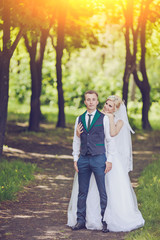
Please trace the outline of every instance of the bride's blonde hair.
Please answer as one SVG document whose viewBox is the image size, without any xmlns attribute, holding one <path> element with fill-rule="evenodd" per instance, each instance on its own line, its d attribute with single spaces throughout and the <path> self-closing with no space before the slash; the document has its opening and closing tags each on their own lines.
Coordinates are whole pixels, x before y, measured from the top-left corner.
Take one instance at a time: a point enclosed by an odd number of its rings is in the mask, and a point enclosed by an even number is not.
<svg viewBox="0 0 160 240">
<path fill-rule="evenodd" d="M 115 111 L 117 111 L 122 103 L 125 103 L 123 101 L 119 96 L 115 95 L 113 95 L 109 96 L 106 100 L 106 102 L 109 100 L 113 102 L 114 102 L 115 106 Z"/>
</svg>

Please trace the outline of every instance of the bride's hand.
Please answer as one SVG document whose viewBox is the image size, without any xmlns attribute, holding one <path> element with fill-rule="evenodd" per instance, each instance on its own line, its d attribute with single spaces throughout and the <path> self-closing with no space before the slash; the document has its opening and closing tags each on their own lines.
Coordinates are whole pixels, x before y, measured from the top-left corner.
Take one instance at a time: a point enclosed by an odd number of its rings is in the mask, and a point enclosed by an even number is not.
<svg viewBox="0 0 160 240">
<path fill-rule="evenodd" d="M 105 111 L 104 107 L 101 112 L 109 117 L 109 118 L 114 117 L 113 113 L 108 113 L 110 112 Z"/>
<path fill-rule="evenodd" d="M 115 116 L 111 113 L 106 112 L 105 115 L 106 115 L 110 118 L 114 117 Z"/>
<path fill-rule="evenodd" d="M 82 123 L 80 123 L 77 125 L 76 134 L 79 138 L 82 132 L 83 134 L 83 127 Z"/>
<path fill-rule="evenodd" d="M 110 162 L 106 162 L 106 165 L 105 174 L 111 170 L 112 168 L 112 163 Z"/>
<path fill-rule="evenodd" d="M 76 172 L 78 173 L 79 169 L 78 171 L 77 161 L 74 161 L 74 167 Z"/>
</svg>

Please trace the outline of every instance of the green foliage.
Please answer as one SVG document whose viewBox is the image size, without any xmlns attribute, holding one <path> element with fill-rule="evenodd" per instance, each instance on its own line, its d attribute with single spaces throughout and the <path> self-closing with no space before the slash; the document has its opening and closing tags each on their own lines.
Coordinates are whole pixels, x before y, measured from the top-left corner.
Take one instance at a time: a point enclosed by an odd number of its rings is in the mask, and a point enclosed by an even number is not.
<svg viewBox="0 0 160 240">
<path fill-rule="evenodd" d="M 123 63 L 121 60 L 121 54 L 117 49 L 119 43 L 117 42 L 112 44 L 113 38 L 110 39 L 112 40 L 108 40 L 108 47 L 104 48 L 97 47 L 96 49 L 92 49 L 89 47 L 83 49 L 79 52 L 75 52 L 72 54 L 70 59 L 66 65 L 64 69 L 64 74 L 66 77 L 66 81 L 64 82 L 65 96 L 66 104 L 78 107 L 82 107 L 84 99 L 84 94 L 88 89 L 92 89 L 96 90 L 99 94 L 99 98 L 100 102 L 99 106 L 101 109 L 105 101 L 108 96 L 117 93 L 121 96 L 122 82 L 121 80 L 123 75 Z M 122 53 L 123 54 L 122 48 Z"/>
<path fill-rule="evenodd" d="M 99 46 L 92 48 L 88 46 L 84 48 L 78 49 L 67 47 L 68 49 L 63 52 L 62 66 L 63 74 L 63 86 L 65 98 L 65 106 L 70 106 L 83 107 L 83 95 L 86 90 L 91 89 L 98 91 L 100 103 L 98 108 L 102 108 L 107 96 L 115 94 L 122 96 L 122 87 L 123 83 L 122 81 L 125 63 L 124 60 L 125 56 L 124 39 L 123 35 L 119 31 L 119 26 L 107 26 L 104 33 L 98 34 L 99 42 Z M 12 101 L 16 99 L 21 103 L 30 103 L 31 87 L 31 80 L 29 64 L 29 57 L 24 45 L 24 42 L 22 38 L 12 58 L 10 68 L 10 97 Z M 42 72 L 42 85 L 41 104 L 55 106 L 57 103 L 57 92 L 56 67 L 55 69 L 56 61 L 55 51 L 49 38 L 48 39 L 45 51 Z M 151 88 L 151 102 L 157 102 L 160 97 L 160 83 L 159 78 L 160 72 L 160 64 L 158 60 L 158 55 L 149 53 L 146 56 L 147 71 Z M 136 86 L 135 99 L 136 102 L 141 102 L 142 100 L 141 94 L 138 88 Z M 129 90 L 129 103 L 130 101 L 130 95 L 132 90 L 132 86 L 130 83 Z M 150 42 L 150 47 L 152 50 L 152 42 Z M 157 35 L 155 35 L 155 39 L 157 39 Z M 141 112 L 139 112 L 140 116 Z"/>
<path fill-rule="evenodd" d="M 36 164 L 26 163 L 17 160 L 15 161 L 9 162 L 6 160 L 2 160 L 0 163 L 0 201 L 9 200 L 11 200 L 15 198 L 16 194 L 16 192 L 20 190 L 24 184 L 25 186 L 29 181 L 34 179 L 34 175 L 33 175 L 36 169 Z"/>
<path fill-rule="evenodd" d="M 41 98 L 40 98 L 42 106 L 43 105 L 49 105 L 53 106 L 53 105 L 57 104 L 57 92 L 56 88 L 57 84 L 56 79 L 55 56 L 55 52 L 51 43 L 50 39 L 48 39 L 47 44 L 45 50 L 44 58 L 43 62 L 42 77 L 42 87 Z"/>
<path fill-rule="evenodd" d="M 160 160 L 157 161 L 147 166 L 139 179 L 139 185 L 137 190 L 136 190 L 138 201 L 140 205 L 140 209 L 142 213 L 145 220 L 145 225 L 143 228 L 130 233 L 126 240 L 153 240 L 159 240 L 160 232 L 160 227 L 159 229 L 160 221 L 160 190 Z"/>
<path fill-rule="evenodd" d="M 151 86 L 151 90 L 150 97 L 151 103 L 154 102 L 158 102 L 158 101 L 160 98 L 160 82 L 159 78 L 160 74 L 160 62 L 156 56 L 151 56 L 147 58 L 148 62 L 147 60 L 147 65 L 148 75 Z M 151 63 L 155 62 L 154 63 L 154 64 Z"/>
<path fill-rule="evenodd" d="M 27 53 L 25 48 L 23 39 L 21 39 L 16 49 L 12 58 L 11 57 L 10 72 L 10 83 L 9 94 L 11 99 L 15 99 L 20 103 L 25 103 L 29 100 L 31 92 L 31 82 L 30 75 L 29 62 L 29 58 L 28 53 Z"/>
</svg>

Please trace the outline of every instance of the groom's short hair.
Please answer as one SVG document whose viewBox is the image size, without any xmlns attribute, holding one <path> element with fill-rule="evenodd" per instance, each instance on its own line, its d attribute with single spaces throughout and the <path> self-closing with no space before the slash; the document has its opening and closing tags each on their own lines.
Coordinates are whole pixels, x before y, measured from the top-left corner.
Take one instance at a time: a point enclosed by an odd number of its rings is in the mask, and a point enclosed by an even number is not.
<svg viewBox="0 0 160 240">
<path fill-rule="evenodd" d="M 98 93 L 96 91 L 92 90 L 89 90 L 85 92 L 84 96 L 86 96 L 88 94 L 95 94 L 97 97 L 98 99 Z"/>
</svg>

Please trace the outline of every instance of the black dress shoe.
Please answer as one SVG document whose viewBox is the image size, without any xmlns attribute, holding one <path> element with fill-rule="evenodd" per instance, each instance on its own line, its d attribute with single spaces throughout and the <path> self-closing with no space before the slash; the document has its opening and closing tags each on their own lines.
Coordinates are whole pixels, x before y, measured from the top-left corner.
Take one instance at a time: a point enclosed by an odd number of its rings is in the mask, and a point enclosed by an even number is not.
<svg viewBox="0 0 160 240">
<path fill-rule="evenodd" d="M 72 230 L 77 230 L 84 229 L 85 228 L 85 224 L 83 223 L 81 223 L 77 222 L 75 226 L 72 227 Z"/>
<path fill-rule="evenodd" d="M 102 232 L 106 233 L 110 231 L 107 229 L 107 223 L 105 222 L 103 222 L 103 225 Z"/>
</svg>

